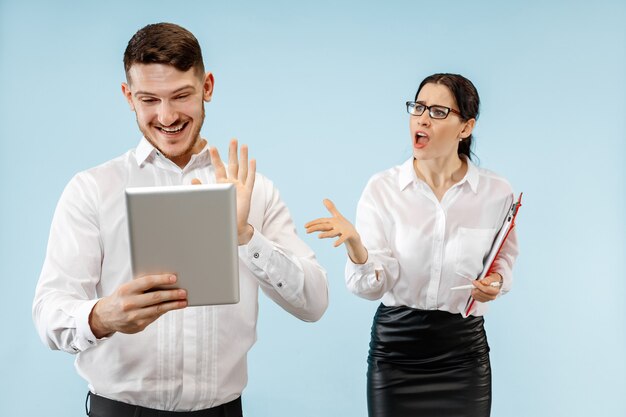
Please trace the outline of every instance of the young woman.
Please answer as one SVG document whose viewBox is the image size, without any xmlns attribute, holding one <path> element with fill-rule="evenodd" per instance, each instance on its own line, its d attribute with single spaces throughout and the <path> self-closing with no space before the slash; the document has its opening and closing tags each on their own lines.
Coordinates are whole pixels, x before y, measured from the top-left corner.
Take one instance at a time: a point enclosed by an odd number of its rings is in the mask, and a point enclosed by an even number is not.
<svg viewBox="0 0 626 417">
<path fill-rule="evenodd" d="M 454 74 L 433 74 L 422 81 L 412 102 L 407 102 L 413 156 L 405 163 L 372 176 L 363 193 L 357 207 L 356 227 L 343 217 L 330 200 L 323 201 L 332 216 L 314 220 L 306 224 L 307 233 L 320 232 L 319 238 L 339 237 L 334 246 L 345 244 L 349 258 L 346 268 L 346 283 L 352 292 L 363 298 L 382 301 L 374 318 L 368 360 L 367 397 L 369 416 L 489 416 L 491 405 L 491 374 L 488 345 L 482 320 L 488 303 L 509 290 L 512 278 L 511 270 L 518 251 L 515 231 L 511 233 L 494 264 L 493 273 L 477 282 L 486 256 L 513 200 L 512 188 L 504 178 L 472 164 L 470 152 L 473 131 L 479 112 L 479 96 L 473 84 L 464 77 Z M 461 316 L 470 295 L 477 301 L 468 318 Z M 450 290 L 464 284 L 472 284 L 474 289 Z"/>
</svg>

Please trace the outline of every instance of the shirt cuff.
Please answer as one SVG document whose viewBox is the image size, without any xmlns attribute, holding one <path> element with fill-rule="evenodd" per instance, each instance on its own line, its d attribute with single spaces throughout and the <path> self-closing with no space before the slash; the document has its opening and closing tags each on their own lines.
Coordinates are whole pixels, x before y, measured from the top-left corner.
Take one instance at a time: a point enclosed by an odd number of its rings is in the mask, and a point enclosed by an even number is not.
<svg viewBox="0 0 626 417">
<path fill-rule="evenodd" d="M 249 244 L 239 246 L 239 258 L 245 264 L 255 277 L 265 285 L 270 286 L 284 299 L 293 306 L 298 308 L 303 306 L 305 302 L 303 297 L 304 275 L 302 268 L 297 259 L 294 259 L 288 256 L 263 235 L 255 230 Z"/>
<path fill-rule="evenodd" d="M 245 245 L 238 246 L 238 255 L 247 265 L 255 267 L 253 269 L 266 270 L 270 257 L 274 248 L 271 242 L 255 229 L 254 230 L 251 240 Z"/>
<path fill-rule="evenodd" d="M 498 295 L 499 296 L 504 295 L 509 292 L 512 286 L 512 277 L 511 270 L 507 268 L 496 268 L 492 271 L 501 275 L 503 280 L 502 282 L 502 286 Z"/>
<path fill-rule="evenodd" d="M 364 277 L 366 281 L 365 282 L 365 287 L 372 289 L 378 288 L 383 285 L 382 280 L 376 279 L 376 270 L 374 261 L 370 260 L 363 264 L 355 264 L 349 256 L 346 265 L 346 276 L 355 277 Z M 365 289 L 363 285 L 360 285 L 361 289 Z"/>
<path fill-rule="evenodd" d="M 74 352 L 84 351 L 98 344 L 98 342 L 107 338 L 97 339 L 93 333 L 89 324 L 89 317 L 93 308 L 99 299 L 84 302 L 75 312 L 76 328 L 76 332 L 74 340 L 70 344 L 70 346 Z"/>
<path fill-rule="evenodd" d="M 247 245 L 239 245 L 238 250 L 239 257 L 256 278 L 277 289 L 282 289 L 284 285 L 284 281 L 273 283 L 270 278 L 272 266 L 270 260 L 275 249 L 273 243 L 254 228 L 253 236 Z"/>
</svg>

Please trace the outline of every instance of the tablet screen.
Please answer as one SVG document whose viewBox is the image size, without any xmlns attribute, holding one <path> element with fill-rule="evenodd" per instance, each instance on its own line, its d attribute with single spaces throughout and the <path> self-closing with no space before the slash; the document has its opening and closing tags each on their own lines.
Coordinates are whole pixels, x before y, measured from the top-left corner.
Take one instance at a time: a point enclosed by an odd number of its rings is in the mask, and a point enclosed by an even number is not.
<svg viewBox="0 0 626 417">
<path fill-rule="evenodd" d="M 138 187 L 126 188 L 126 203 L 131 256 L 131 269 L 134 277 L 151 274 L 173 273 L 179 277 L 174 287 L 187 289 L 189 306 L 227 304 L 237 303 L 239 299 L 238 259 L 235 188 L 233 184 L 205 184 L 201 185 Z"/>
</svg>

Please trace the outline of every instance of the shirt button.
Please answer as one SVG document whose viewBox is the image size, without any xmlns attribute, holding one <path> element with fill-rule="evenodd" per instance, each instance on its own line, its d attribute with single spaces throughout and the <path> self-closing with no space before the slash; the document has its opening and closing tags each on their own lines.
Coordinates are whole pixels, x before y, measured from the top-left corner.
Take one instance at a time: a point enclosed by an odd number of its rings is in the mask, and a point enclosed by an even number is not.
<svg viewBox="0 0 626 417">
<path fill-rule="evenodd" d="M 94 341 L 87 339 L 89 340 L 87 340 L 89 344 L 93 345 L 94 343 Z"/>
<path fill-rule="evenodd" d="M 281 282 L 280 281 L 277 285 L 278 288 L 282 288 L 283 287 L 283 283 Z"/>
<path fill-rule="evenodd" d="M 253 254 L 253 257 L 256 259 L 258 259 L 260 255 L 259 254 L 258 252 L 257 252 Z"/>
</svg>

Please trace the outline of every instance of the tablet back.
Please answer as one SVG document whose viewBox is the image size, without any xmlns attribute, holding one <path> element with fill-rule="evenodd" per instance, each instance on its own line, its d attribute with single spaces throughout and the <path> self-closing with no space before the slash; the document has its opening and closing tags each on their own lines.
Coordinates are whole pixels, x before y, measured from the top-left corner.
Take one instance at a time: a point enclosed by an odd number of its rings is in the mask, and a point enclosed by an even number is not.
<svg viewBox="0 0 626 417">
<path fill-rule="evenodd" d="M 178 277 L 175 287 L 187 289 L 189 306 L 227 304 L 237 303 L 239 299 L 239 290 L 235 187 L 231 184 L 209 184 L 201 185 L 139 187 L 126 189 L 126 205 L 130 243 L 132 272 L 134 277 L 150 274 L 175 273 Z"/>
</svg>

